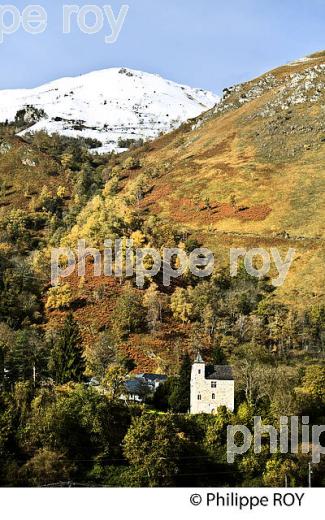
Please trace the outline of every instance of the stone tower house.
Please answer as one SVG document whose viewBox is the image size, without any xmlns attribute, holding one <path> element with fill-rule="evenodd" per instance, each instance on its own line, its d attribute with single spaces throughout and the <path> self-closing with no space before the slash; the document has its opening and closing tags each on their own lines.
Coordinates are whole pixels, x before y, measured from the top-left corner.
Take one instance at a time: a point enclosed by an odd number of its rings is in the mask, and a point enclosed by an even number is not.
<svg viewBox="0 0 325 520">
<path fill-rule="evenodd" d="M 212 413 L 216 411 L 219 406 L 226 406 L 230 411 L 234 411 L 234 380 L 231 367 L 226 365 L 209 366 L 205 364 L 199 352 L 192 366 L 191 377 L 190 414 L 207 413 Z"/>
</svg>

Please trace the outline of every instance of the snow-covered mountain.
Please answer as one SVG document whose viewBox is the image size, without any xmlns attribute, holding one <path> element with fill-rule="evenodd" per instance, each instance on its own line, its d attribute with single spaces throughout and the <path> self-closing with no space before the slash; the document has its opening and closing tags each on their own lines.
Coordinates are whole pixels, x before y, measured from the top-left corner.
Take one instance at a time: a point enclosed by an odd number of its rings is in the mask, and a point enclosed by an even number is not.
<svg viewBox="0 0 325 520">
<path fill-rule="evenodd" d="M 13 121 L 18 110 L 28 106 L 44 110 L 46 115 L 30 127 L 27 132 L 44 130 L 50 133 L 56 132 L 67 136 L 93 138 L 100 140 L 103 146 L 97 151 L 107 152 L 118 148 L 118 139 L 146 139 L 155 137 L 178 126 L 183 122 L 213 107 L 220 99 L 211 92 L 182 85 L 164 79 L 160 76 L 124 68 L 113 68 L 93 72 L 77 77 L 59 79 L 34 89 L 0 90 L 0 121 Z"/>
</svg>

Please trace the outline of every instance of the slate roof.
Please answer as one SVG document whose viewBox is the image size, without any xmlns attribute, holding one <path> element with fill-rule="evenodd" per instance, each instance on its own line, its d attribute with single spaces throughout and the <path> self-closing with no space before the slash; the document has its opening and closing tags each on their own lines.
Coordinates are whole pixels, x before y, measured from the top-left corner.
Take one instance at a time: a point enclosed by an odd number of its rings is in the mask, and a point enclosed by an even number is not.
<svg viewBox="0 0 325 520">
<path fill-rule="evenodd" d="M 216 365 L 214 366 L 208 366 L 206 367 L 206 371 L 205 378 L 211 380 L 234 380 L 233 374 L 232 371 L 232 367 L 228 365 Z"/>
<path fill-rule="evenodd" d="M 142 378 L 149 382 L 163 382 L 167 380 L 167 376 L 166 375 L 158 374 L 146 373 L 142 373 L 144 374 L 138 374 L 134 377 L 141 378 Z"/>
<path fill-rule="evenodd" d="M 138 374 L 131 378 L 126 380 L 124 384 L 126 389 L 129 394 L 133 394 L 141 396 L 141 395 L 145 395 L 151 392 L 154 392 L 156 383 L 161 383 L 167 380 L 167 375 L 156 374 L 144 373 L 142 374 Z"/>
<path fill-rule="evenodd" d="M 138 379 L 130 379 L 126 381 L 125 381 L 124 385 L 126 389 L 129 394 L 133 394 L 141 396 L 146 394 L 148 390 L 148 388 L 144 380 Z"/>
</svg>

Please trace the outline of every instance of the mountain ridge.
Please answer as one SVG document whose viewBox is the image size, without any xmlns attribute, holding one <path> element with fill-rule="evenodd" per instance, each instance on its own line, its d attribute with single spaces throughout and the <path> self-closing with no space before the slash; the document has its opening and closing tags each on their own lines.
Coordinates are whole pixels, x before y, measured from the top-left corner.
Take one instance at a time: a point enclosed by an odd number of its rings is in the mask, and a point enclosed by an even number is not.
<svg viewBox="0 0 325 520">
<path fill-rule="evenodd" d="M 71 137 L 83 137 L 97 139 L 101 144 L 96 151 L 103 153 L 120 150 L 119 139 L 135 141 L 151 139 L 178 127 L 183 122 L 211 108 L 219 101 L 219 97 L 208 91 L 179 84 L 156 75 L 125 68 L 110 68 L 91 72 L 75 77 L 61 78 L 31 89 L 0 90 L 0 121 L 13 121 L 18 110 L 34 107 L 41 112 L 31 123 L 28 129 L 24 129 L 19 135 L 23 136 L 28 132 L 44 131 Z"/>
</svg>

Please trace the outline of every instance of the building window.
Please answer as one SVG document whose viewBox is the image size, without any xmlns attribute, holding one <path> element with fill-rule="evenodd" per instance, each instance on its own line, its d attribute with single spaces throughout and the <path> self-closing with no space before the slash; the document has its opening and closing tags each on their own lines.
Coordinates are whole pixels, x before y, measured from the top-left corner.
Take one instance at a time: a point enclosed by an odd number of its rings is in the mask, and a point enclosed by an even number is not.
<svg viewBox="0 0 325 520">
<path fill-rule="evenodd" d="M 216 388 L 217 384 L 216 385 L 216 381 L 212 381 L 211 384 L 211 388 Z"/>
<path fill-rule="evenodd" d="M 198 372 L 198 374 L 201 374 L 201 369 L 199 369 Z"/>
<path fill-rule="evenodd" d="M 198 398 L 199 402 L 201 399 L 201 395 L 199 393 Z"/>
<path fill-rule="evenodd" d="M 213 401 L 215 398 L 215 394 L 213 392 L 212 397 Z"/>
</svg>

